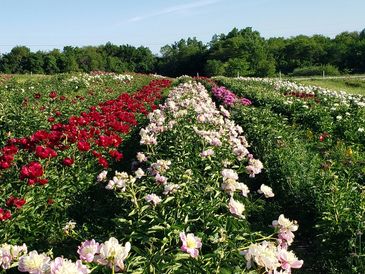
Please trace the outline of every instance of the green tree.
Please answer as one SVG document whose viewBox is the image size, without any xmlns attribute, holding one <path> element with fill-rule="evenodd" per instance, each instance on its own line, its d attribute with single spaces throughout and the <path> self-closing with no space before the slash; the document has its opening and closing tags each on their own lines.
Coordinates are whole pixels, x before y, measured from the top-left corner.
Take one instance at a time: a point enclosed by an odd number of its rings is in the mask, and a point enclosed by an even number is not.
<svg viewBox="0 0 365 274">
<path fill-rule="evenodd" d="M 204 70 L 207 76 L 212 76 L 225 75 L 225 70 L 226 64 L 225 64 L 222 62 L 221 61 L 212 59 L 213 60 L 208 60 L 205 66 L 205 68 Z"/>
</svg>

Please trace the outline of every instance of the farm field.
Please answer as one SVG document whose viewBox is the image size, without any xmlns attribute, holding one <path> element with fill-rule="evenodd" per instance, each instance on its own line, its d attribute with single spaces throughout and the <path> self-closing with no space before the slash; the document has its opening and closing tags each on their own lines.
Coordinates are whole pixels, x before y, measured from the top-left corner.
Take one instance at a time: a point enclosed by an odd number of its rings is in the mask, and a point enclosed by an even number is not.
<svg viewBox="0 0 365 274">
<path fill-rule="evenodd" d="M 348 93 L 356 94 L 365 95 L 365 75 L 364 77 L 354 78 L 349 77 L 349 78 L 343 77 L 345 78 L 323 79 L 316 79 L 318 78 L 311 79 L 307 79 L 303 80 L 297 79 L 297 82 L 307 85 L 310 85 L 317 86 L 337 91 L 344 91 Z"/>
<path fill-rule="evenodd" d="M 365 228 L 365 98 L 359 85 L 356 94 L 341 93 L 322 88 L 281 81 L 263 78 L 191 77 L 166 78 L 158 75 L 122 74 L 97 72 L 48 76 L 0 76 L 0 235 L 0 268 L 5 273 L 253 273 L 362 273 L 365 269 L 365 255 L 363 235 Z"/>
</svg>

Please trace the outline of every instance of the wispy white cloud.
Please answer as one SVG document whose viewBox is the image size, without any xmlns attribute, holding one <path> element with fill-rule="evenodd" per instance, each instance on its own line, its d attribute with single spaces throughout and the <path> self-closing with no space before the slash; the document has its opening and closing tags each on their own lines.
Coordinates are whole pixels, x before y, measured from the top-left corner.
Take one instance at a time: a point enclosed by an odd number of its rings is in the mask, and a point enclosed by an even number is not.
<svg viewBox="0 0 365 274">
<path fill-rule="evenodd" d="M 133 17 L 127 20 L 129 22 L 136 22 L 155 17 L 163 15 L 175 13 L 184 12 L 200 7 L 203 7 L 211 5 L 221 1 L 223 0 L 199 0 L 201 1 L 197 1 L 190 3 L 168 7 L 159 11 L 149 13 L 144 15 L 138 16 Z"/>
</svg>

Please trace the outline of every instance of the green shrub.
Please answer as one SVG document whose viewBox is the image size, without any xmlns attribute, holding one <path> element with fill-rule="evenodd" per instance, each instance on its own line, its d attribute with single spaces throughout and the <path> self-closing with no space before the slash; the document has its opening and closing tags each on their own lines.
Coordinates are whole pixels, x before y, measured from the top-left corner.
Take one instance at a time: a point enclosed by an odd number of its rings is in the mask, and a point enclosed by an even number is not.
<svg viewBox="0 0 365 274">
<path fill-rule="evenodd" d="M 291 75 L 294 76 L 322 76 L 324 71 L 325 76 L 336 76 L 340 75 L 340 72 L 337 67 L 336 67 L 332 65 L 323 65 L 319 66 L 310 66 L 298 68 L 294 69 L 294 70 Z"/>
</svg>

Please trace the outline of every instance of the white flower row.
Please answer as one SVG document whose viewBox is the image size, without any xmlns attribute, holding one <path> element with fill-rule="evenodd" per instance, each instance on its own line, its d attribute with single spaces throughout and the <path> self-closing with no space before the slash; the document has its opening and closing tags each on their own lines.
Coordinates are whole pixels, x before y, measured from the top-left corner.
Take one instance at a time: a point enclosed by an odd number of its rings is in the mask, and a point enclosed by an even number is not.
<svg viewBox="0 0 365 274">
<path fill-rule="evenodd" d="M 365 96 L 352 94 L 347 93 L 343 91 L 335 91 L 320 87 L 316 86 L 307 85 L 303 85 L 290 81 L 286 80 L 282 80 L 270 78 L 265 78 L 243 77 L 238 77 L 234 78 L 242 81 L 252 81 L 257 82 L 264 83 L 269 85 L 278 91 L 291 92 L 296 92 L 325 97 L 337 99 L 339 103 L 346 104 L 351 104 L 351 103 L 360 107 L 365 107 Z"/>
</svg>

